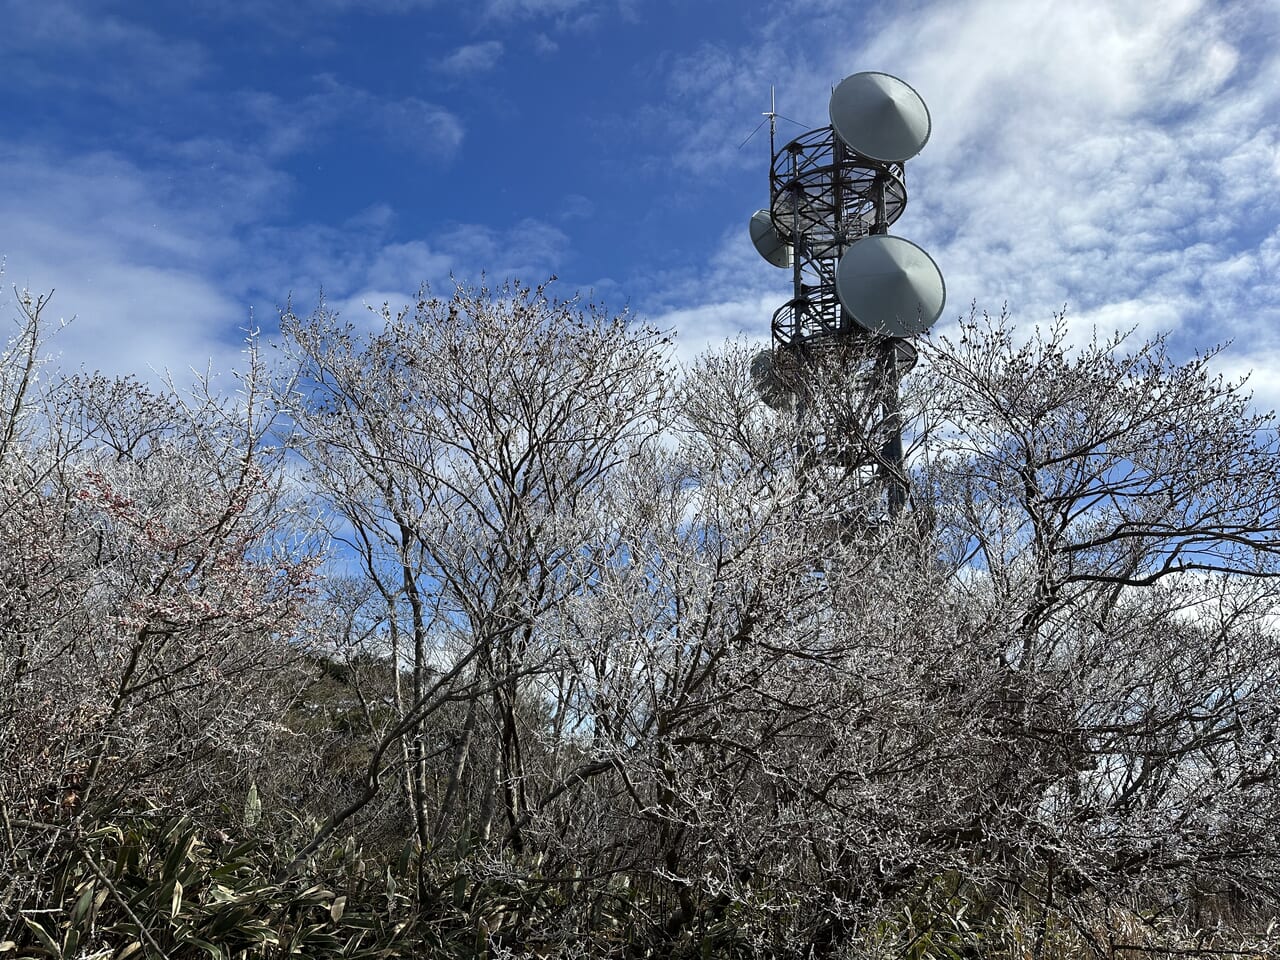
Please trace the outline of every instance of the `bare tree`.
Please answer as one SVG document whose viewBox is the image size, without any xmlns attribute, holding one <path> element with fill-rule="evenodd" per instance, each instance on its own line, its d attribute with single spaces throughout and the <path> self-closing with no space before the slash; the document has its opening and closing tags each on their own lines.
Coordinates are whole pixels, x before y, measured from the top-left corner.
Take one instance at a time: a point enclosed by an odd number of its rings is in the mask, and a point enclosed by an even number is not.
<svg viewBox="0 0 1280 960">
<path fill-rule="evenodd" d="M 43 869 L 82 824 L 121 808 L 212 805 L 235 794 L 222 779 L 250 765 L 300 684 L 297 649 L 289 643 L 315 568 L 305 523 L 295 523 L 268 440 L 261 367 L 252 356 L 238 396 L 221 397 L 204 387 L 189 396 L 96 376 L 54 382 L 33 393 L 32 363 L 41 342 L 44 301 L 22 299 L 24 314 L 15 349 L 0 367 L 8 418 L 0 481 L 0 807 L 6 863 L 0 874 L 0 911 L 12 937 L 25 910 L 41 908 Z"/>
<path fill-rule="evenodd" d="M 1213 354 L 1175 363 L 1160 339 L 1128 349 L 1124 336 L 1071 347 L 1063 320 L 1019 342 L 1005 319 L 973 318 L 958 341 L 933 344 L 923 380 L 936 419 L 932 461 L 920 479 L 937 510 L 940 554 L 974 635 L 999 638 L 985 645 L 994 683 L 987 706 L 994 742 L 975 770 L 988 785 L 974 799 L 972 824 L 1001 863 L 1007 887 L 1036 903 L 1044 921 L 1070 925 L 1096 951 L 1110 950 L 1097 919 L 1105 903 L 1148 918 L 1134 949 L 1174 941 L 1162 928 L 1207 929 L 1224 915 L 1268 916 L 1280 901 L 1277 849 L 1276 756 L 1280 654 L 1275 628 L 1280 519 L 1276 424 L 1272 415 L 1254 412 L 1247 391 L 1212 372 Z"/>
<path fill-rule="evenodd" d="M 1175 364 L 1158 341 L 1126 354 L 1120 338 L 1069 350 L 1062 325 L 1020 344 L 1005 321 L 970 324 L 961 342 L 931 344 L 903 399 L 916 416 L 912 510 L 888 522 L 860 368 L 814 368 L 811 403 L 779 415 L 754 392 L 748 353 L 732 348 L 666 379 L 656 335 L 519 288 L 429 300 L 365 336 L 323 314 L 288 324 L 302 374 L 290 403 L 311 471 L 358 566 L 384 604 L 392 662 L 406 673 L 395 716 L 376 739 L 363 793 L 330 817 L 303 856 L 378 793 L 382 768 L 400 763 L 421 857 L 420 897 L 453 885 L 493 949 L 578 943 L 598 955 L 872 955 L 991 944 L 1040 956 L 1245 947 L 1277 901 L 1275 759 L 1277 657 L 1272 582 L 1278 522 L 1274 423 L 1251 412 L 1241 387 L 1212 377 L 1209 357 Z"/>
<path fill-rule="evenodd" d="M 1263 955 L 1277 946 L 1267 924 L 1280 907 L 1280 640 L 1276 631 L 1280 496 L 1275 420 L 1253 411 L 1243 386 L 1214 376 L 1212 355 L 1175 362 L 1162 341 L 1070 340 L 1065 323 L 1018 336 L 1006 318 L 970 320 L 959 339 L 923 345 L 921 367 L 903 384 L 912 493 L 900 516 L 885 510 L 885 436 L 860 363 L 832 356 L 809 367 L 806 403 L 779 413 L 760 399 L 747 350 L 731 346 L 677 370 L 662 334 L 596 307 L 513 284 L 496 291 L 466 289 L 346 324 L 326 310 L 283 318 L 289 379 L 270 390 L 254 356 L 237 397 L 193 396 L 95 376 L 47 384 L 38 378 L 41 301 L 30 300 L 0 379 L 0 821 L 0 917 L 60 908 L 51 866 L 89 818 L 174 805 L 210 810 L 256 779 L 270 805 L 297 804 L 316 819 L 280 846 L 264 889 L 325 891 L 327 916 L 309 924 L 318 956 L 401 947 L 360 940 L 382 920 L 413 948 L 480 955 L 806 957 Z M 316 511 L 334 539 L 328 578 L 313 585 Z M 284 906 L 253 924 L 302 929 Z M 342 939 L 344 909 L 360 916 L 360 933 Z"/>
<path fill-rule="evenodd" d="M 523 711 L 550 685 L 563 682 L 564 652 L 542 625 L 591 584 L 582 575 L 609 480 L 653 444 L 663 416 L 664 378 L 661 335 L 587 305 L 553 302 L 542 290 L 512 286 L 495 293 L 459 289 L 447 302 L 424 294 L 413 309 L 394 317 L 384 310 L 381 330 L 365 335 L 321 310 L 307 321 L 288 316 L 284 325 L 301 372 L 288 402 L 312 481 L 335 512 L 348 561 L 364 572 L 386 605 L 391 660 L 411 673 L 408 689 L 396 692 L 400 722 L 384 738 L 369 770 L 365 801 L 376 792 L 386 751 L 398 744 L 419 847 L 430 850 L 459 830 L 487 839 L 497 821 L 518 850 L 537 780 L 527 768 L 530 737 Z M 425 720 L 453 704 L 463 705 L 458 728 L 447 734 Z"/>
</svg>

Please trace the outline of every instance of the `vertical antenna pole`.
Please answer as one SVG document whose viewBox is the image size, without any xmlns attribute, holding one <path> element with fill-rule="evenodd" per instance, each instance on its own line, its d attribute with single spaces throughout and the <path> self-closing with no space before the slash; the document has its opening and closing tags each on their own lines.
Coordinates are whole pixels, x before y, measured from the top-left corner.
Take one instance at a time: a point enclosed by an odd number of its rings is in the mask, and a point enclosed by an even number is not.
<svg viewBox="0 0 1280 960">
<path fill-rule="evenodd" d="M 770 160 L 771 164 L 776 149 L 775 145 L 776 123 L 776 104 L 775 87 L 771 84 L 770 93 L 771 104 L 770 109 L 765 115 L 769 119 L 770 125 Z"/>
</svg>

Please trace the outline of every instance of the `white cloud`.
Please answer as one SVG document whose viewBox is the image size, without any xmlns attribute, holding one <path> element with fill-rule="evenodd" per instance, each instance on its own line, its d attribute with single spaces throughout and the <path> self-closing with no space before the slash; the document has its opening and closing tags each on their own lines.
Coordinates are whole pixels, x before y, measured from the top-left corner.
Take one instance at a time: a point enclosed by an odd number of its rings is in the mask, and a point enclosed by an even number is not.
<svg viewBox="0 0 1280 960">
<path fill-rule="evenodd" d="M 98 14 L 63 0 L 43 0 L 39 3 L 6 4 L 0 11 L 0 54 L 6 62 L 8 82 L 41 87 L 87 90 L 96 95 L 125 100 L 144 90 L 173 91 L 184 87 L 207 70 L 208 62 L 204 52 L 197 44 L 170 40 L 150 29 L 112 14 Z"/>
<path fill-rule="evenodd" d="M 1132 331 L 1137 338 L 1148 339 L 1178 328 L 1188 307 L 1188 303 L 1153 297 L 1109 302 L 1089 311 L 1069 311 L 1068 318 L 1075 342 L 1084 343 L 1096 329 L 1100 338 L 1117 331 L 1125 332 Z"/>
<path fill-rule="evenodd" d="M 580 194 L 569 194 L 562 199 L 559 217 L 560 221 L 567 221 L 592 218 L 596 212 L 596 203 L 589 198 Z"/>
<path fill-rule="evenodd" d="M 475 224 L 457 224 L 441 231 L 436 242 L 449 251 L 455 272 L 461 277 L 475 278 L 480 270 L 485 270 L 493 278 L 518 278 L 526 282 L 538 282 L 551 273 L 563 268 L 570 250 L 568 236 L 558 228 L 537 219 L 523 219 L 506 230 Z"/>
<path fill-rule="evenodd" d="M 256 0 L 252 4 L 240 0 L 203 0 L 204 5 L 220 10 L 225 16 L 236 17 L 257 16 L 270 26 L 279 28 L 283 23 L 297 30 L 303 18 L 312 19 L 318 15 L 339 14 L 355 11 L 366 15 L 397 16 L 408 15 L 438 8 L 443 5 L 443 0 L 300 0 Z M 602 7 L 616 7 L 625 16 L 631 12 L 635 0 L 617 0 L 607 4 L 599 0 L 481 0 L 461 12 L 488 23 L 539 19 L 551 20 L 559 27 L 575 27 L 585 18 L 590 18 Z"/>
<path fill-rule="evenodd" d="M 778 304 L 767 294 L 746 297 L 737 300 L 709 303 L 694 307 L 673 309 L 645 319 L 659 330 L 676 330 L 675 355 L 683 363 L 688 364 L 707 350 L 721 347 L 727 342 L 739 340 L 744 336 L 763 345 L 768 342 L 768 321 Z"/>
<path fill-rule="evenodd" d="M 561 268 L 571 253 L 567 236 L 554 225 L 527 219 L 505 229 L 459 222 L 406 242 L 390 240 L 397 223 L 388 207 L 371 207 L 341 225 L 272 226 L 268 198 L 288 191 L 272 169 L 241 157 L 241 167 L 218 176 L 207 171 L 216 143 L 205 143 L 200 150 L 175 149 L 166 168 L 146 169 L 106 152 L 79 158 L 34 149 L 0 156 L 0 221 L 6 224 L 6 282 L 39 294 L 54 290 L 48 319 L 76 318 L 50 342 L 67 369 L 82 366 L 115 374 L 173 371 L 180 381 L 191 367 L 226 371 L 239 365 L 243 329 L 253 322 L 270 332 L 277 308 L 292 291 L 296 311 L 308 313 L 322 289 L 331 305 L 352 321 L 373 320 L 365 307 L 389 303 L 393 312 L 411 302 L 424 281 L 444 296 L 452 291 L 453 279 L 476 284 L 485 270 L 492 283 L 515 275 L 535 284 Z M 0 311 L 12 316 L 13 304 L 0 300 Z M 269 297 L 251 317 L 251 302 Z"/>
<path fill-rule="evenodd" d="M 587 0 L 487 0 L 484 7 L 490 17 L 555 17 L 579 10 L 590 5 Z"/>
<path fill-rule="evenodd" d="M 493 69 L 503 54 L 504 44 L 496 39 L 479 43 L 466 45 L 455 50 L 436 64 L 436 69 L 443 73 L 461 77 L 486 72 Z"/>
<path fill-rule="evenodd" d="M 276 173 L 247 161 L 220 175 L 205 162 L 189 168 L 176 162 L 162 170 L 145 171 L 113 154 L 99 153 L 77 158 L 36 150 L 12 150 L 0 156 L 0 218 L 8 241 L 6 282 L 39 294 L 53 290 L 50 318 L 76 318 L 50 344 L 72 368 L 82 365 L 112 373 L 173 370 L 180 378 L 190 366 L 229 369 L 239 357 L 239 330 L 250 322 L 248 307 L 218 275 L 234 248 L 231 237 L 238 223 L 280 186 Z"/>
<path fill-rule="evenodd" d="M 368 308 L 379 309 L 385 302 L 393 314 L 414 301 L 419 287 L 425 282 L 436 295 L 451 296 L 455 282 L 464 284 L 499 283 L 511 278 L 535 285 L 562 268 L 570 253 L 568 237 L 555 226 L 536 220 L 523 220 L 506 230 L 473 223 L 454 223 L 432 233 L 428 238 L 371 247 L 369 261 L 356 276 L 349 277 L 337 300 L 330 296 L 330 305 L 350 319 L 365 317 L 372 320 Z M 326 286 L 333 293 L 333 284 Z"/>
<path fill-rule="evenodd" d="M 1151 5 L 1088 2 L 1070 5 L 976 0 L 934 5 L 912 16 L 910 30 L 882 31 L 862 55 L 867 63 L 890 65 L 920 89 L 934 113 L 934 136 L 912 168 L 913 203 L 900 228 L 925 238 L 964 295 L 1009 297 L 1017 311 L 1042 311 L 1068 301 L 1088 311 L 1145 301 L 1165 305 L 1160 316 L 1173 327 L 1234 307 L 1196 297 L 1199 280 L 1218 263 L 1233 261 L 1244 251 L 1249 225 L 1277 213 L 1273 131 L 1268 121 L 1279 102 L 1275 87 L 1259 89 L 1255 73 L 1275 70 L 1274 51 L 1250 64 L 1238 22 L 1195 0 Z M 1255 11 L 1263 22 L 1277 19 L 1259 4 Z"/>
<path fill-rule="evenodd" d="M 377 252 L 365 278 L 367 284 L 376 289 L 413 289 L 415 285 L 426 282 L 440 284 L 448 277 L 453 261 L 449 256 L 433 248 L 426 241 L 416 240 L 411 242 L 387 244 Z"/>
<path fill-rule="evenodd" d="M 1174 0 L 1160 5 L 1091 0 L 1066 5 L 1047 0 L 944 0 L 879 6 L 865 25 L 863 44 L 849 44 L 848 5 L 840 0 L 812 0 L 792 7 L 761 27 L 749 48 L 707 45 L 691 57 L 664 64 L 669 102 L 644 118 L 680 145 L 678 161 L 692 171 L 755 168 L 764 195 L 767 170 L 757 143 L 739 152 L 746 118 L 760 113 L 771 83 L 778 84 L 778 111 L 812 126 L 824 125 L 829 86 L 857 70 L 886 70 L 917 87 L 931 109 L 934 132 L 923 153 L 908 164 L 911 203 L 894 232 L 919 242 L 936 258 L 946 277 L 949 303 L 943 321 L 968 311 L 970 301 L 996 309 L 1006 300 L 1019 323 L 1043 322 L 1066 304 L 1074 324 L 1175 332 L 1182 350 L 1235 338 L 1229 357 L 1250 356 L 1265 365 L 1280 355 L 1280 268 L 1275 226 L 1280 210 L 1280 10 L 1263 0 L 1221 5 L 1202 0 Z M 676 288 L 690 296 L 677 320 L 727 319 L 754 301 L 742 291 L 772 271 L 758 260 L 731 272 L 717 262 Z M 751 200 L 744 198 L 741 237 L 728 236 L 721 251 L 748 249 L 745 226 Z M 784 294 L 743 330 L 755 332 Z M 779 123 L 780 144 L 800 129 Z M 1272 390 L 1260 375 L 1259 394 Z"/>
<path fill-rule="evenodd" d="M 341 82 L 328 73 L 314 77 L 315 92 L 290 100 L 263 91 L 248 91 L 239 96 L 246 114 L 261 132 L 260 148 L 270 157 L 278 157 L 315 147 L 326 136 L 349 134 L 352 128 L 363 128 L 376 134 L 382 142 L 435 161 L 447 161 L 454 156 L 464 140 L 465 130 L 459 117 L 444 106 L 413 96 L 394 99 L 380 98 L 365 90 Z"/>
<path fill-rule="evenodd" d="M 750 242 L 746 218 L 741 221 L 725 231 L 705 268 L 692 267 L 654 278 L 661 292 L 646 303 L 644 319 L 660 329 L 676 330 L 676 354 L 684 363 L 709 349 L 743 338 L 763 345 L 769 341 L 771 320 L 774 313 L 791 295 L 791 272 L 767 265 Z"/>
<path fill-rule="evenodd" d="M 420 154 L 437 158 L 453 157 L 464 139 L 464 128 L 458 117 L 446 108 L 414 97 L 391 101 L 380 101 L 368 94 L 361 94 L 358 101 L 363 103 L 368 111 L 365 115 L 371 125 L 390 143 L 407 147 Z"/>
<path fill-rule="evenodd" d="M 1076 324 L 1177 331 L 1187 345 L 1236 340 L 1224 363 L 1259 366 L 1258 393 L 1280 397 L 1271 370 L 1280 354 L 1280 46 L 1280 12 L 1265 0 L 1173 0 L 1159 5 L 1107 0 L 938 0 L 871 7 L 859 43 L 851 43 L 847 0 L 806 0 L 781 10 L 742 47 L 708 43 L 689 56 L 664 56 L 651 70 L 658 102 L 618 122 L 639 123 L 652 167 L 758 178 L 710 262 L 643 278 L 655 288 L 644 307 L 657 324 L 678 326 L 687 353 L 738 335 L 765 338 L 772 311 L 790 296 L 787 275 L 761 262 L 747 240 L 746 217 L 767 198 L 765 131 L 740 151 L 776 83 L 780 113 L 814 126 L 824 123 L 829 86 L 850 71 L 880 69 L 898 74 L 918 88 L 934 113 L 932 141 L 908 169 L 912 203 L 895 231 L 924 245 L 948 278 L 948 317 L 1007 300 L 1020 323 L 1043 321 L 1065 304 Z M 148 146 L 161 157 L 155 170 L 104 153 L 79 157 L 12 149 L 0 154 L 0 208 L 11 281 L 58 289 L 56 308 L 80 317 L 62 339 L 64 350 L 128 369 L 147 363 L 182 366 L 212 352 L 238 349 L 233 333 L 258 290 L 312 299 L 322 286 L 343 305 L 409 300 L 423 279 L 447 293 L 450 272 L 465 280 L 518 276 L 533 283 L 574 267 L 569 231 L 578 215 L 593 216 L 589 202 L 569 196 L 560 210 L 512 225 L 456 224 L 406 233 L 387 207 L 374 207 L 345 224 L 278 227 L 292 184 L 273 164 L 334 137 L 367 134 L 438 164 L 455 158 L 466 134 L 458 114 L 415 92 L 390 100 L 322 75 L 300 96 L 245 92 L 236 101 L 252 133 L 236 144 L 209 139 Z M 0 53 L 21 64 L 33 36 L 61 55 L 89 58 L 99 44 L 109 84 L 187 86 L 206 69 L 204 54 L 117 18 L 53 0 L 6 11 L 0 26 Z M 557 45 L 543 30 L 566 30 L 593 7 L 582 0 L 488 0 L 474 16 L 507 20 L 547 53 Z M 460 70 L 489 69 L 505 51 L 499 40 L 461 46 L 442 62 Z M 41 67 L 26 78 L 29 83 L 78 82 Z M 383 13 L 430 6 L 430 1 L 394 0 Z M 143 314 L 165 319 L 144 329 L 133 319 Z M 781 140 L 801 129 L 781 121 Z"/>
</svg>

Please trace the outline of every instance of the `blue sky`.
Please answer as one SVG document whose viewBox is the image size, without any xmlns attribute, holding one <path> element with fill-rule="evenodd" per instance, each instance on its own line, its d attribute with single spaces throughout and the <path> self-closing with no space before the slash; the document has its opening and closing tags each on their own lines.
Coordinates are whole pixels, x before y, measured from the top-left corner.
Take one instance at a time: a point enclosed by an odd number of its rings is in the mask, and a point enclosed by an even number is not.
<svg viewBox="0 0 1280 960">
<path fill-rule="evenodd" d="M 1182 352 L 1234 340 L 1221 365 L 1230 374 L 1252 369 L 1260 401 L 1280 405 L 1280 6 L 1273 0 L 899 0 L 473 0 L 468 4 L 431 0 L 196 0 L 183 4 L 0 0 L 0 246 L 6 287 L 55 288 L 54 313 L 76 319 L 54 339 L 65 363 L 120 373 L 236 364 L 241 329 L 252 321 L 269 332 L 286 297 L 307 309 L 323 287 L 328 302 L 356 320 L 366 304 L 404 303 L 423 280 L 447 294 L 450 280 L 558 277 L 561 296 L 580 290 L 679 333 L 683 354 L 739 334 L 764 339 L 772 310 L 787 297 L 787 275 L 761 261 L 748 241 L 747 218 L 767 201 L 767 137 L 762 130 L 742 149 L 776 85 L 779 113 L 813 127 L 824 124 L 830 87 L 848 73 L 879 69 L 907 79 L 931 106 L 933 137 L 908 169 L 911 203 L 893 231 L 927 248 L 949 284 L 941 332 L 973 301 L 996 311 L 1006 300 L 1019 323 L 1045 321 L 1065 303 L 1077 326 L 1169 331 Z M 780 141 L 804 128 L 780 121 Z"/>
</svg>

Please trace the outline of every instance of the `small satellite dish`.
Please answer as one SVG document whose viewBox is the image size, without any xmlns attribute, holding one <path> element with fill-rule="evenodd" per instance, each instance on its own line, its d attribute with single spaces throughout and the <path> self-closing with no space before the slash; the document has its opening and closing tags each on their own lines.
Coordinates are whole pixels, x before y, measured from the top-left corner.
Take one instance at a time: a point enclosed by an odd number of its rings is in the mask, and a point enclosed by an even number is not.
<svg viewBox="0 0 1280 960">
<path fill-rule="evenodd" d="M 928 329 L 940 316 L 945 302 L 945 285 L 941 272 L 931 257 L 917 245 L 900 237 L 885 235 L 874 235 L 859 239 L 844 253 L 837 267 L 835 279 L 836 293 L 844 308 L 861 327 L 874 334 L 892 337 L 908 337 L 918 335 Z"/>
<path fill-rule="evenodd" d="M 792 266 L 792 247 L 783 240 L 774 225 L 769 210 L 761 209 L 752 215 L 750 223 L 750 235 L 755 248 L 766 261 L 779 268 L 786 268 Z"/>
<path fill-rule="evenodd" d="M 885 162 L 903 162 L 919 153 L 929 139 L 931 128 L 930 116 L 924 101 L 912 87 L 898 78 L 880 72 L 860 72 L 845 78 L 834 89 L 829 104 L 831 124 L 839 138 L 855 152 L 873 160 Z"/>
<path fill-rule="evenodd" d="M 750 365 L 750 372 L 753 384 L 764 402 L 773 409 L 783 411 L 792 409 L 794 398 L 793 392 L 779 373 L 775 362 L 774 351 L 770 349 L 763 349 L 753 358 Z"/>
</svg>

